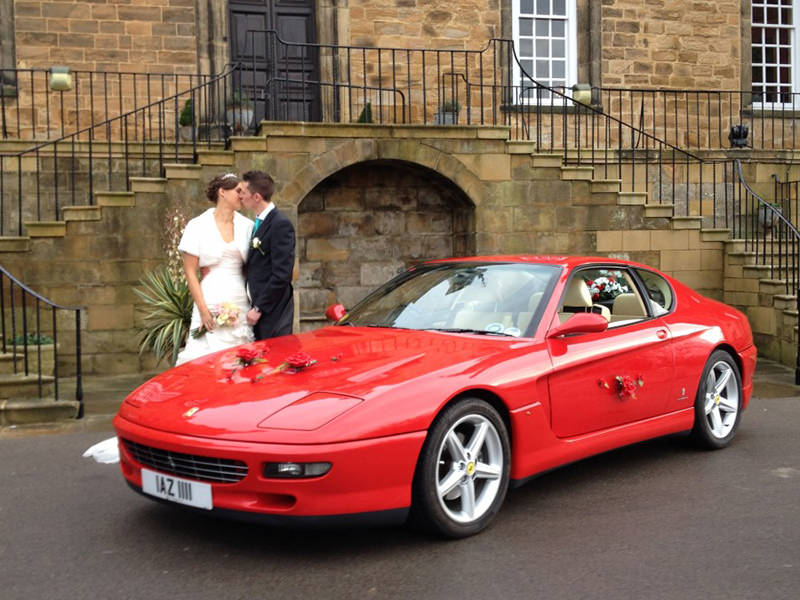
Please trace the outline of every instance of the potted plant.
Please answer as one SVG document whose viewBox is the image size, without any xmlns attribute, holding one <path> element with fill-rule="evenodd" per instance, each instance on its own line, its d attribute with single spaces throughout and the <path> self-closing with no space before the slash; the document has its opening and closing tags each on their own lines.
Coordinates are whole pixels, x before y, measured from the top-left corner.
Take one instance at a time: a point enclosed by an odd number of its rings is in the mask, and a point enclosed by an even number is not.
<svg viewBox="0 0 800 600">
<path fill-rule="evenodd" d="M 186 100 L 179 116 L 180 138 L 184 141 L 192 141 L 193 119 L 193 103 L 191 98 Z"/>
<path fill-rule="evenodd" d="M 226 119 L 228 125 L 235 134 L 241 134 L 251 127 L 254 116 L 254 112 L 251 100 L 241 89 L 233 90 L 233 92 L 227 102 Z"/>
<path fill-rule="evenodd" d="M 460 110 L 460 104 L 456 101 L 453 100 L 449 101 L 445 101 L 441 103 L 435 116 L 435 123 L 441 125 L 451 125 L 457 123 L 458 114 Z"/>
</svg>

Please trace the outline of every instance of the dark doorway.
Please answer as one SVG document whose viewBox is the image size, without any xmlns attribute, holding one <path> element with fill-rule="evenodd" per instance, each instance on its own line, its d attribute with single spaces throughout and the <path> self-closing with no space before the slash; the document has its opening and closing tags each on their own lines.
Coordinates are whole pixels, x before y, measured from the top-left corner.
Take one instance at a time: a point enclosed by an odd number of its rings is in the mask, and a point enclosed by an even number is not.
<svg viewBox="0 0 800 600">
<path fill-rule="evenodd" d="M 244 94 L 255 101 L 256 122 L 261 119 L 297 121 L 318 121 L 321 115 L 320 104 L 318 49 L 306 44 L 316 44 L 317 38 L 314 0 L 237 0 L 229 2 L 231 61 L 241 65 L 240 80 L 233 85 L 241 85 Z"/>
</svg>

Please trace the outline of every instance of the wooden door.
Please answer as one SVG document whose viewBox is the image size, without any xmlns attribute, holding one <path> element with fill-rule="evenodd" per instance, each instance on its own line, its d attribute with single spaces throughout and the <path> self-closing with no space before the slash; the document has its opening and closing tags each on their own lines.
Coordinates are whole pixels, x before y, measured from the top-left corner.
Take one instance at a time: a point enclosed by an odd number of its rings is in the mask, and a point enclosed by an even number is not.
<svg viewBox="0 0 800 600">
<path fill-rule="evenodd" d="M 241 65 L 240 80 L 244 93 L 255 100 L 256 119 L 303 121 L 315 121 L 321 119 L 318 52 L 316 47 L 302 44 L 315 44 L 317 39 L 314 6 L 314 0 L 236 0 L 229 3 L 231 61 Z"/>
</svg>

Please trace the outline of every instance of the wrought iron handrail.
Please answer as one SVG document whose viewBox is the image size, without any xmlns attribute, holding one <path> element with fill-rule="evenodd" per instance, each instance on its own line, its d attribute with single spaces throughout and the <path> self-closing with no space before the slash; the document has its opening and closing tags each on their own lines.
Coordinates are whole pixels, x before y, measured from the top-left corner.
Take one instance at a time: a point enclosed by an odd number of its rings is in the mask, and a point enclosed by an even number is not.
<svg viewBox="0 0 800 600">
<path fill-rule="evenodd" d="M 691 181 L 699 178 L 701 191 L 716 193 L 716 180 L 724 173 L 698 156 L 594 107 L 576 101 L 564 90 L 541 84 L 524 70 L 512 41 L 494 38 L 479 50 L 447 50 L 302 43 L 283 40 L 275 30 L 251 30 L 246 33 L 252 56 L 243 61 L 243 71 L 236 76 L 259 114 L 268 120 L 311 120 L 307 106 L 325 105 L 316 119 L 350 123 L 367 102 L 367 87 L 401 91 L 406 100 L 398 120 L 398 106 L 381 92 L 372 111 L 378 123 L 400 122 L 429 124 L 433 108 L 448 103 L 466 106 L 465 118 L 456 117 L 455 124 L 509 125 L 512 139 L 535 141 L 536 151 L 560 151 L 567 163 L 598 165 L 604 177 L 616 176 L 621 190 L 650 192 L 655 187 L 655 203 L 673 205 L 676 214 L 689 214 Z M 294 97 L 270 98 L 270 82 L 278 78 L 294 86 Z M 305 76 L 313 67 L 328 76 L 325 82 Z M 241 82 L 246 76 L 251 81 L 267 81 L 263 88 Z M 324 84 L 334 91 L 324 100 L 320 88 Z M 360 90 L 362 103 L 353 106 Z M 717 219 L 717 202 L 710 217 Z M 295 118 L 287 106 L 294 102 Z M 705 185 L 704 177 L 711 180 L 711 187 Z M 282 112 L 274 107 L 283 101 Z M 628 166 L 631 176 L 622 177 Z M 510 84 L 518 76 L 519 83 Z"/>
<path fill-rule="evenodd" d="M 800 230 L 784 215 L 783 210 L 766 201 L 752 190 L 745 180 L 740 161 L 736 160 L 736 167 L 739 184 L 745 191 L 746 197 L 755 199 L 756 213 L 751 212 L 751 220 L 755 214 L 755 219 L 750 228 L 751 236 L 745 238 L 745 249 L 756 253 L 755 264 L 768 265 L 770 279 L 782 281 L 787 295 L 795 295 L 797 313 L 800 314 Z M 795 368 L 795 384 L 800 385 L 800 335 L 798 335 Z M 775 176 L 776 186 L 780 185 L 779 178 Z M 783 199 L 778 193 L 777 197 Z M 787 205 L 782 203 L 782 207 Z"/>
<path fill-rule="evenodd" d="M 68 73 L 70 87 L 51 85 L 51 70 L 38 68 L 0 69 L 0 139 L 33 140 L 45 140 L 61 137 L 89 127 L 174 94 L 183 89 L 188 89 L 212 79 L 214 75 L 163 73 L 141 73 L 122 71 L 105 71 L 75 70 Z"/>
<path fill-rule="evenodd" d="M 641 127 L 665 140 L 672 140 L 673 144 L 700 149 L 719 149 L 731 147 L 748 147 L 756 149 L 793 149 L 800 140 L 800 93 L 794 92 L 766 97 L 757 91 L 737 90 L 644 89 L 617 87 L 593 87 L 592 96 L 606 113 L 633 120 L 637 112 L 642 117 Z M 744 136 L 730 130 L 742 125 L 748 129 Z"/>
<path fill-rule="evenodd" d="M 230 66 L 223 73 L 204 83 L 56 139 L 39 143 L 19 152 L 0 154 L 0 235 L 13 228 L 21 236 L 25 220 L 59 219 L 59 210 L 66 205 L 94 205 L 94 191 L 100 188 L 129 190 L 131 175 L 150 176 L 162 174 L 165 160 L 194 161 L 199 144 L 227 143 L 231 130 L 225 122 L 225 111 L 229 108 L 235 67 Z M 181 141 L 179 131 L 179 115 L 186 100 L 191 100 L 191 136 L 186 142 Z M 85 166 L 85 181 L 77 179 L 82 160 Z M 52 169 L 43 168 L 44 161 L 52 161 Z M 25 167 L 28 163 L 34 163 L 27 176 Z M 8 215 L 12 209 L 16 210 L 15 218 Z M 84 196 L 85 201 L 79 202 L 79 195 Z M 115 178 L 122 183 L 115 187 Z M 15 206 L 10 206 L 12 200 L 16 200 Z M 47 184 L 42 182 L 47 174 Z"/>
<path fill-rule="evenodd" d="M 80 308 L 61 305 L 51 301 L 29 288 L 0 265 L 0 331 L 2 335 L 2 353 L 7 355 L 10 348 L 12 368 L 14 374 L 31 375 L 32 352 L 29 346 L 36 345 L 36 374 L 39 395 L 42 395 L 46 381 L 50 376 L 45 374 L 43 366 L 42 345 L 47 337 L 52 336 L 53 356 L 53 379 L 54 399 L 59 401 L 59 360 L 57 311 L 73 312 L 75 325 L 75 375 L 76 379 L 75 400 L 79 403 L 78 417 L 83 417 L 83 391 L 82 386 Z M 42 323 L 42 310 L 51 310 L 51 322 L 49 331 Z M 18 346 L 21 346 L 22 366 L 18 365 Z M 19 300 L 14 289 L 19 289 Z M 29 310 L 33 310 L 33 315 L 29 315 Z M 5 284 L 8 279 L 8 292 Z M 35 305 L 29 309 L 29 304 Z"/>
</svg>

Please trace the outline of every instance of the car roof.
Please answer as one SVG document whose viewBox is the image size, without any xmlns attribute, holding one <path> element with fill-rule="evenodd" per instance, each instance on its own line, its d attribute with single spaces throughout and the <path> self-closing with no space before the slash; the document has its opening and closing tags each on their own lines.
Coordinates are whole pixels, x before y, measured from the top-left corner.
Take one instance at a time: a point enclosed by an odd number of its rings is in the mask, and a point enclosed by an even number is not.
<svg viewBox="0 0 800 600">
<path fill-rule="evenodd" d="M 609 265 L 632 266 L 653 269 L 645 265 L 622 259 L 593 256 L 542 255 L 490 255 L 486 256 L 478 256 L 451 258 L 427 261 L 422 264 L 428 264 L 452 262 L 512 262 L 526 264 L 548 264 L 560 266 L 570 269 L 588 263 Z"/>
</svg>

